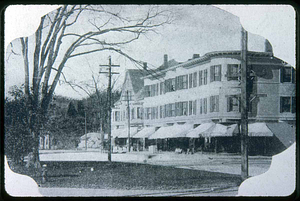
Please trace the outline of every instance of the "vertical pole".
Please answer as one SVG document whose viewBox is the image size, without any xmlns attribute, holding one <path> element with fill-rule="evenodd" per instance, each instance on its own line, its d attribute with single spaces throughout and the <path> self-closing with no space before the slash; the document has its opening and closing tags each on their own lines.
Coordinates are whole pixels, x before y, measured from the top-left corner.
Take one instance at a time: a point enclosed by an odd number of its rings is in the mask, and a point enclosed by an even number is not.
<svg viewBox="0 0 300 201">
<path fill-rule="evenodd" d="M 127 97 L 127 111 L 128 125 L 128 145 L 127 147 L 129 153 L 130 151 L 130 113 L 129 98 L 129 94 L 128 90 L 126 91 Z"/>
<path fill-rule="evenodd" d="M 249 96 L 247 87 L 248 77 L 247 56 L 247 41 L 248 39 L 247 32 L 242 26 L 241 37 L 241 89 L 241 176 L 243 180 L 247 179 L 248 177 L 248 102 L 248 98 Z"/>
<path fill-rule="evenodd" d="M 87 151 L 87 126 L 86 123 L 87 125 L 86 114 L 86 110 L 85 112 L 85 148 Z"/>
<path fill-rule="evenodd" d="M 107 91 L 108 95 L 108 140 L 109 148 L 108 157 L 108 161 L 111 162 L 111 147 L 112 149 L 111 142 L 111 56 L 109 56 L 109 63 L 108 70 L 109 68 L 108 79 L 109 77 L 108 82 L 108 87 Z"/>
</svg>

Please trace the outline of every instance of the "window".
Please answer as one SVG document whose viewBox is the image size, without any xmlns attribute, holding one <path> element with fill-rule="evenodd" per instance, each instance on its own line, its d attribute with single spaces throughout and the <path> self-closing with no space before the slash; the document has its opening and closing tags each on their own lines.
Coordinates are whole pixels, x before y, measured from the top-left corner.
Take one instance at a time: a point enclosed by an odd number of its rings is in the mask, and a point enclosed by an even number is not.
<svg viewBox="0 0 300 201">
<path fill-rule="evenodd" d="M 187 89 L 188 88 L 187 83 L 188 76 L 186 75 L 181 76 L 183 77 L 182 85 L 182 89 Z"/>
<path fill-rule="evenodd" d="M 296 111 L 296 98 L 294 97 L 280 97 L 280 111 L 281 113 L 288 112 L 295 113 Z"/>
<path fill-rule="evenodd" d="M 176 77 L 176 89 L 179 90 L 183 89 L 187 89 L 188 85 L 187 84 L 188 75 L 184 75 Z"/>
<path fill-rule="evenodd" d="M 165 93 L 164 90 L 164 82 L 161 82 L 160 85 L 160 95 L 164 94 Z"/>
<path fill-rule="evenodd" d="M 192 81 L 193 77 L 193 74 L 189 74 L 189 88 L 192 88 L 193 86 L 193 79 Z"/>
<path fill-rule="evenodd" d="M 202 99 L 200 99 L 199 102 L 199 106 L 200 114 L 204 113 L 203 112 L 203 106 Z"/>
<path fill-rule="evenodd" d="M 210 99 L 210 112 L 218 112 L 219 110 L 219 97 L 218 95 L 216 96 L 211 96 Z"/>
<path fill-rule="evenodd" d="M 281 81 L 281 83 L 286 82 L 290 82 L 295 83 L 295 69 L 291 67 L 284 67 L 280 69 Z"/>
<path fill-rule="evenodd" d="M 114 118 L 115 116 L 115 120 L 116 122 L 120 121 L 120 112 L 119 111 L 115 111 Z"/>
<path fill-rule="evenodd" d="M 151 107 L 151 119 L 155 119 L 156 113 L 154 112 L 156 112 L 154 107 Z"/>
<path fill-rule="evenodd" d="M 135 110 L 133 107 L 131 110 L 131 119 L 134 119 L 135 118 L 135 114 L 134 116 L 135 112 L 134 114 Z"/>
<path fill-rule="evenodd" d="M 155 118 L 158 119 L 158 107 L 155 107 Z"/>
<path fill-rule="evenodd" d="M 150 119 L 151 117 L 151 108 L 146 108 L 145 119 Z"/>
<path fill-rule="evenodd" d="M 207 84 L 207 80 L 208 74 L 207 69 L 205 69 L 204 72 L 203 84 L 206 85 Z"/>
<path fill-rule="evenodd" d="M 175 78 L 171 78 L 173 79 L 169 79 L 165 81 L 165 92 L 170 92 L 175 91 Z"/>
<path fill-rule="evenodd" d="M 238 80 L 242 79 L 240 77 L 240 67 L 242 67 L 238 64 L 228 64 L 227 67 L 227 79 L 228 81 L 233 80 Z"/>
<path fill-rule="evenodd" d="M 162 105 L 164 106 L 160 106 L 160 118 L 165 118 L 165 108 L 164 107 L 166 106 Z"/>
<path fill-rule="evenodd" d="M 203 83 L 203 71 L 199 71 L 199 85 L 200 87 Z"/>
<path fill-rule="evenodd" d="M 175 115 L 175 103 L 171 104 L 171 116 L 174 117 Z"/>
<path fill-rule="evenodd" d="M 193 87 L 197 87 L 197 72 L 194 72 L 193 75 Z"/>
<path fill-rule="evenodd" d="M 176 109 L 176 116 L 180 116 L 184 115 L 187 116 L 188 114 L 188 101 L 184 101 L 186 102 L 179 102 L 175 103 Z"/>
<path fill-rule="evenodd" d="M 189 115 L 192 115 L 193 111 L 193 104 L 192 106 L 193 102 L 191 101 L 189 101 Z"/>
<path fill-rule="evenodd" d="M 214 65 L 216 66 L 211 66 L 210 69 L 210 82 L 217 81 L 221 81 L 221 65 Z"/>
<path fill-rule="evenodd" d="M 141 107 L 137 107 L 137 119 L 142 119 L 142 115 L 143 117 L 142 112 L 142 108 Z"/>
<path fill-rule="evenodd" d="M 196 109 L 197 101 L 195 99 L 193 102 L 193 115 L 196 115 Z"/>
<path fill-rule="evenodd" d="M 207 112 L 207 98 L 204 98 L 203 101 L 203 113 L 206 114 Z"/>
<path fill-rule="evenodd" d="M 227 97 L 227 112 L 241 112 L 240 100 L 240 96 L 231 96 Z"/>
<path fill-rule="evenodd" d="M 150 86 L 148 85 L 144 87 L 145 91 L 145 97 L 150 97 Z"/>
<path fill-rule="evenodd" d="M 187 110 L 188 104 L 187 100 L 186 102 L 183 102 L 182 108 L 183 112 L 183 115 L 188 115 Z"/>
</svg>

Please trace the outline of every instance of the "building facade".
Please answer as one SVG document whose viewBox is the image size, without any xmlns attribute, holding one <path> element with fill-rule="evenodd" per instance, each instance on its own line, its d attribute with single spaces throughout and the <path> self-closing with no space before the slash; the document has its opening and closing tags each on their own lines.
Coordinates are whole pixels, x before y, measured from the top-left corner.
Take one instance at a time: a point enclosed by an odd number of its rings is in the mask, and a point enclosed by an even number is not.
<svg viewBox="0 0 300 201">
<path fill-rule="evenodd" d="M 240 83 L 240 68 L 241 64 L 240 55 L 240 51 L 226 51 L 222 52 L 212 52 L 200 57 L 194 55 L 193 59 L 188 61 L 171 67 L 167 66 L 162 70 L 156 72 L 155 76 L 149 75 L 144 77 L 144 86 L 145 94 L 143 102 L 144 112 L 144 126 L 150 126 L 161 127 L 176 124 L 185 124 L 185 123 L 197 125 L 211 121 L 217 123 L 230 124 L 239 122 L 240 118 L 240 98 L 241 94 Z M 249 123 L 254 122 L 272 122 L 285 121 L 291 124 L 295 124 L 295 71 L 293 67 L 289 66 L 280 59 L 273 57 L 272 53 L 268 52 L 248 52 L 248 66 L 251 70 L 249 86 L 250 93 L 249 116 Z"/>
<path fill-rule="evenodd" d="M 210 137 L 196 138 L 196 140 L 178 138 L 166 133 L 174 128 L 192 128 L 201 130 L 200 126 L 210 123 L 231 129 L 240 123 L 241 113 L 241 75 L 241 51 L 224 51 L 220 52 L 211 52 L 202 56 L 195 54 L 188 61 L 180 63 L 173 60 L 168 60 L 168 56 L 164 55 L 164 63 L 154 71 L 144 68 L 144 70 L 127 70 L 121 98 L 115 105 L 113 110 L 112 123 L 114 129 L 126 128 L 128 124 L 127 107 L 128 103 L 127 98 L 129 96 L 130 116 L 130 123 L 131 129 L 136 128 L 137 132 L 144 128 L 153 128 L 155 139 L 149 141 L 148 145 L 156 144 L 160 150 L 173 150 L 177 147 L 188 147 L 191 143 L 200 150 L 215 150 L 216 152 L 220 149 L 234 152 L 239 151 L 240 141 L 238 137 L 234 137 L 232 133 L 237 131 L 232 130 L 231 137 L 214 137 L 212 141 Z M 283 61 L 273 56 L 272 51 L 260 52 L 253 52 L 249 51 L 247 65 L 250 70 L 248 85 L 249 96 L 248 115 L 248 123 L 272 123 L 285 122 L 295 127 L 296 119 L 295 74 L 294 68 Z M 258 134 L 262 136 L 251 137 L 250 150 L 258 150 L 258 146 L 265 154 L 267 149 L 272 150 L 276 141 L 263 134 Z M 144 136 L 143 147 L 147 147 L 147 141 Z M 138 85 L 133 83 L 138 81 Z"/>
</svg>

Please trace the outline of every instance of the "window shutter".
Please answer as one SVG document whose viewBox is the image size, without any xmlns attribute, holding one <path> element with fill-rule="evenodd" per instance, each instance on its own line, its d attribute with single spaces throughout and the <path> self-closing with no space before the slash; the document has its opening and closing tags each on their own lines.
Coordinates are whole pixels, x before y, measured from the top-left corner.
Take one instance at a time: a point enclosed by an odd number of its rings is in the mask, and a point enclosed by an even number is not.
<svg viewBox="0 0 300 201">
<path fill-rule="evenodd" d="M 292 109 L 292 113 L 295 113 L 296 111 L 296 97 L 292 97 L 292 107 L 291 105 Z"/>
<path fill-rule="evenodd" d="M 210 96 L 210 112 L 214 111 L 213 110 L 213 101 L 212 103 L 213 99 L 213 96 Z"/>
<path fill-rule="evenodd" d="M 283 97 L 280 97 L 280 113 L 283 113 Z"/>
<path fill-rule="evenodd" d="M 239 95 L 238 100 L 239 112 L 241 112 L 241 98 Z M 249 103 L 250 106 L 251 104 L 251 111 L 250 108 L 249 106 L 249 111 L 252 112 L 252 103 L 254 102 Z"/>
<path fill-rule="evenodd" d="M 202 71 L 199 71 L 199 86 L 203 85 L 202 84 Z"/>
<path fill-rule="evenodd" d="M 227 112 L 230 112 L 231 110 L 230 106 L 231 102 L 230 104 L 231 100 L 231 97 L 227 97 Z"/>
<path fill-rule="evenodd" d="M 280 82 L 283 83 L 284 71 L 284 67 L 281 67 L 280 70 Z"/>
<path fill-rule="evenodd" d="M 219 80 L 220 82 L 222 80 L 221 75 L 222 77 L 222 72 L 221 74 L 222 70 L 222 65 L 219 65 Z"/>
<path fill-rule="evenodd" d="M 189 80 L 188 78 L 189 84 L 189 88 L 192 88 L 192 74 L 189 74 Z"/>
<path fill-rule="evenodd" d="M 216 96 L 216 111 L 219 112 L 219 96 L 220 95 Z"/>
<path fill-rule="evenodd" d="M 206 115 L 207 111 L 207 98 L 204 98 L 204 112 Z"/>
<path fill-rule="evenodd" d="M 214 66 L 211 66 L 210 69 L 210 82 L 213 82 L 214 80 Z"/>
<path fill-rule="evenodd" d="M 232 78 L 231 79 L 232 75 L 232 69 L 230 64 L 228 64 L 227 67 L 227 79 L 229 82 Z"/>
<path fill-rule="evenodd" d="M 178 79 L 179 81 L 178 77 L 175 77 L 175 90 L 179 90 L 179 89 L 178 85 L 179 87 L 178 83 Z"/>
<path fill-rule="evenodd" d="M 295 83 L 295 73 L 296 75 L 295 70 L 292 66 L 291 69 L 292 73 L 291 71 L 292 77 L 292 83 Z"/>
</svg>

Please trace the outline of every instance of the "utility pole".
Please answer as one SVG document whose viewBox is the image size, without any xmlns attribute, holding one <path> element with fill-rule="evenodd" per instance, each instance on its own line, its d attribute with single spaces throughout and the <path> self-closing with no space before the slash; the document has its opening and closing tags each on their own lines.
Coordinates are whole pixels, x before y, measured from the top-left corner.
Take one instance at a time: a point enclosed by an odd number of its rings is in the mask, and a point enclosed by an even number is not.
<svg viewBox="0 0 300 201">
<path fill-rule="evenodd" d="M 111 162 L 111 154 L 112 150 L 111 141 L 111 78 L 112 74 L 119 74 L 115 72 L 111 72 L 111 67 L 121 67 L 118 65 L 112 65 L 111 62 L 111 56 L 109 56 L 109 64 L 107 65 L 100 65 L 100 67 L 108 67 L 108 72 L 99 72 L 100 74 L 103 73 L 108 73 L 108 86 L 107 90 L 108 102 L 108 142 L 109 146 L 108 157 L 108 161 Z"/>
<path fill-rule="evenodd" d="M 128 113 L 127 111 L 128 125 L 128 145 L 127 149 L 129 149 L 126 151 L 130 152 L 130 111 L 129 100 L 130 102 L 129 98 L 129 94 L 128 90 L 126 91 L 127 97 L 127 109 Z"/>
<path fill-rule="evenodd" d="M 86 123 L 87 125 L 86 114 L 86 110 L 85 112 L 85 148 L 87 151 L 87 126 Z"/>
<path fill-rule="evenodd" d="M 241 34 L 241 128 L 240 132 L 241 136 L 241 176 L 243 180 L 247 179 L 248 177 L 248 115 L 249 95 L 248 87 L 249 75 L 249 69 L 247 66 L 247 45 L 248 35 L 246 30 L 242 27 Z"/>
</svg>

